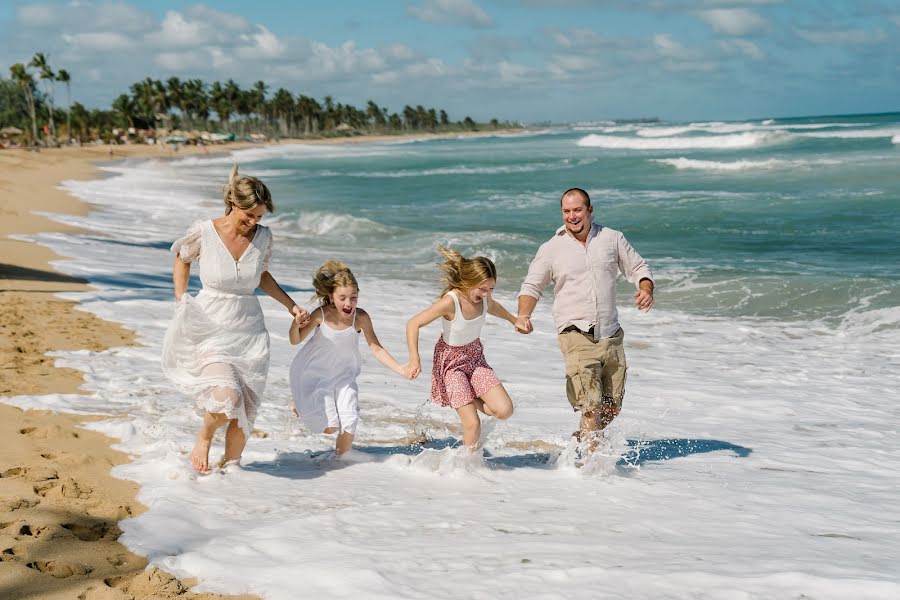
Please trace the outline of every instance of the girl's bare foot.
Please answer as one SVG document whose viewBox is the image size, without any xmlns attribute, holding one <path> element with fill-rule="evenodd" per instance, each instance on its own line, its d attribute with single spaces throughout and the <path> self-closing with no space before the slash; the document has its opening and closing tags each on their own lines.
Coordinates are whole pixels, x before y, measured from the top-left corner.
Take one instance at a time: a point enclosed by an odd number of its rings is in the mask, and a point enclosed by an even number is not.
<svg viewBox="0 0 900 600">
<path fill-rule="evenodd" d="M 211 443 L 211 439 L 207 440 L 198 435 L 197 440 L 191 454 L 191 464 L 198 472 L 205 473 L 209 471 L 208 459 Z"/>
</svg>

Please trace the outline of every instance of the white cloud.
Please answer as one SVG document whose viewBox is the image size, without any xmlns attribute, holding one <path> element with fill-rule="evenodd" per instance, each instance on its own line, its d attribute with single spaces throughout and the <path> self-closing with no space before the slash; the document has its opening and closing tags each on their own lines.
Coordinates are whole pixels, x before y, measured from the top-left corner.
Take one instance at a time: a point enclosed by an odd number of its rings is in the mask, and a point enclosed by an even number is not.
<svg viewBox="0 0 900 600">
<path fill-rule="evenodd" d="M 240 36 L 241 41 L 249 42 L 249 44 L 238 48 L 237 52 L 240 57 L 246 60 L 263 59 L 271 59 L 283 55 L 286 50 L 286 44 L 270 31 L 261 25 L 257 25 L 257 30 L 252 33 Z"/>
<path fill-rule="evenodd" d="M 88 33 L 63 34 L 62 39 L 67 43 L 81 50 L 96 50 L 100 51 L 117 50 L 131 48 L 135 46 L 135 42 L 130 38 L 122 34 L 111 32 L 92 32 Z"/>
<path fill-rule="evenodd" d="M 167 11 L 159 31 L 148 36 L 162 47 L 192 47 L 199 46 L 212 41 L 208 33 L 208 29 L 201 23 L 188 21 L 181 13 L 174 11 Z"/>
<path fill-rule="evenodd" d="M 743 8 L 733 8 L 729 9 L 722 8 L 702 11 L 697 14 L 705 21 L 718 33 L 736 36 L 743 36 L 755 34 L 768 29 L 769 25 L 767 20 L 754 12 Z"/>
<path fill-rule="evenodd" d="M 800 38 L 810 43 L 821 45 L 864 45 L 877 44 L 885 41 L 887 36 L 883 30 L 868 31 L 859 29 L 845 30 L 810 30 L 797 28 L 795 31 Z"/>
<path fill-rule="evenodd" d="M 475 28 L 488 28 L 494 26 L 494 20 L 483 10 L 477 6 L 470 0 L 426 0 L 420 5 L 409 5 L 406 10 L 409 15 L 426 22 L 440 24 L 464 25 Z"/>
<path fill-rule="evenodd" d="M 24 5 L 17 8 L 17 19 L 20 24 L 27 27 L 46 27 L 56 25 L 59 21 L 59 12 L 52 7 L 45 5 Z"/>
<path fill-rule="evenodd" d="M 594 31 L 589 29 L 579 28 L 575 28 L 567 31 L 556 31 L 552 32 L 552 39 L 559 47 L 569 49 L 573 48 L 596 47 L 600 46 L 607 42 L 607 39 Z"/>
<path fill-rule="evenodd" d="M 717 70 L 718 64 L 714 61 L 707 59 L 700 51 L 688 48 L 667 34 L 656 34 L 653 38 L 653 44 L 659 57 L 662 61 L 663 68 L 669 71 L 683 72 L 688 71 L 708 72 Z"/>
<path fill-rule="evenodd" d="M 209 55 L 205 52 L 191 51 L 181 52 L 163 52 L 156 55 L 154 62 L 162 68 L 174 73 L 178 73 L 195 69 L 200 69 L 208 66 L 210 59 Z"/>
<path fill-rule="evenodd" d="M 741 39 L 731 39 L 729 40 L 724 40 L 720 42 L 720 47 L 725 54 L 733 56 L 736 55 L 742 55 L 750 58 L 754 60 L 764 60 L 765 54 L 757 45 L 750 41 Z"/>
</svg>

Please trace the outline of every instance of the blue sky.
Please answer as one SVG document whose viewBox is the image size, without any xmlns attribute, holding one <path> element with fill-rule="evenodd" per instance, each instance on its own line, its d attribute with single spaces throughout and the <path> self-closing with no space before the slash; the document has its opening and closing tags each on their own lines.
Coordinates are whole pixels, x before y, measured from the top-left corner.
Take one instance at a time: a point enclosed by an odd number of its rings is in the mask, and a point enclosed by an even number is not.
<svg viewBox="0 0 900 600">
<path fill-rule="evenodd" d="M 109 2 L 96 0 L 25 2 L 0 0 L 0 66 L 26 61 L 37 51 L 46 52 L 53 68 L 65 68 L 72 74 L 72 98 L 89 106 L 108 107 L 113 98 L 144 77 L 200 78 L 208 82 L 232 78 L 245 87 L 260 79 L 293 92 L 363 106 L 369 99 L 398 112 L 407 104 L 446 109 L 455 121 L 467 116 L 539 122 L 656 116 L 668 120 L 703 120 L 900 111 L 900 0 L 412 0 L 256 1 L 223 0 L 204 4 L 171 0 Z"/>
</svg>

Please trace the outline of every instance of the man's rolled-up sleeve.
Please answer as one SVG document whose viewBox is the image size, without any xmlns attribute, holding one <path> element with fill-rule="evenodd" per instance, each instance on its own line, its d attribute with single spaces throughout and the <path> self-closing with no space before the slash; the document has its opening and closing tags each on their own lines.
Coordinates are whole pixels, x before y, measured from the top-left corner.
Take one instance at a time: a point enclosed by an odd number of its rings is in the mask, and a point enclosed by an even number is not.
<svg viewBox="0 0 900 600">
<path fill-rule="evenodd" d="M 639 283 L 642 279 L 648 279 L 652 282 L 654 281 L 652 273 L 646 262 L 634 249 L 626 239 L 623 234 L 619 233 L 617 246 L 618 252 L 618 265 L 621 272 L 629 282 L 637 287 Z"/>
<path fill-rule="evenodd" d="M 549 284 L 552 278 L 552 268 L 547 244 L 543 244 L 539 249 L 535 257 L 530 264 L 528 272 L 519 292 L 518 296 L 530 296 L 539 299 L 541 298 L 545 287 Z"/>
</svg>

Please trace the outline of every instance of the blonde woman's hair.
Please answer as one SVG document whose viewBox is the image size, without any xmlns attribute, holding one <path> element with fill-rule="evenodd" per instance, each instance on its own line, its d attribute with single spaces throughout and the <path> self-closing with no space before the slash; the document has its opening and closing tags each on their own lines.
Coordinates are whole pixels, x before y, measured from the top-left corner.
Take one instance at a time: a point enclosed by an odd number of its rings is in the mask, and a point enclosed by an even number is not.
<svg viewBox="0 0 900 600">
<path fill-rule="evenodd" d="M 443 275 L 440 281 L 445 287 L 441 293 L 441 297 L 452 289 L 469 290 L 490 278 L 497 280 L 496 268 L 493 262 L 486 257 L 480 256 L 472 258 L 465 258 L 458 252 L 438 243 L 436 252 L 445 260 L 440 266 Z"/>
<path fill-rule="evenodd" d="M 231 171 L 229 182 L 223 186 L 225 209 L 226 216 L 232 211 L 232 207 L 236 206 L 243 210 L 249 210 L 259 204 L 264 204 L 268 212 L 274 212 L 274 207 L 269 189 L 262 181 L 255 177 L 238 175 L 238 166 L 235 162 Z"/>
<path fill-rule="evenodd" d="M 332 304 L 331 295 L 336 288 L 343 286 L 353 286 L 358 291 L 359 287 L 356 279 L 347 265 L 339 261 L 333 260 L 328 260 L 316 272 L 313 279 L 313 284 L 315 291 L 313 298 L 317 300 L 322 305 L 327 306 Z"/>
</svg>

